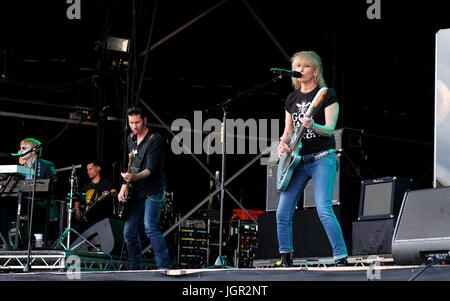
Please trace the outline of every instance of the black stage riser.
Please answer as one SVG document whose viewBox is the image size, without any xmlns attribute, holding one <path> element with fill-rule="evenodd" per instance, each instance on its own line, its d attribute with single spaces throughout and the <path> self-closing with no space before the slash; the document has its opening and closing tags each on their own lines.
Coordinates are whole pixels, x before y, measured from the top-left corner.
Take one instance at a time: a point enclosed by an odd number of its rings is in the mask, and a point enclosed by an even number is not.
<svg viewBox="0 0 450 301">
<path fill-rule="evenodd" d="M 315 208 L 308 208 L 310 209 L 298 210 L 296 211 L 293 218 L 293 229 L 294 257 L 300 258 L 311 257 L 327 257 L 332 256 L 331 246 L 318 216 Z M 276 220 L 276 213 L 266 213 L 259 215 L 258 226 L 258 248 L 256 254 L 256 259 L 271 259 L 279 257 L 277 233 Z M 334 206 L 334 211 L 338 219 L 340 219 L 341 206 Z"/>
</svg>

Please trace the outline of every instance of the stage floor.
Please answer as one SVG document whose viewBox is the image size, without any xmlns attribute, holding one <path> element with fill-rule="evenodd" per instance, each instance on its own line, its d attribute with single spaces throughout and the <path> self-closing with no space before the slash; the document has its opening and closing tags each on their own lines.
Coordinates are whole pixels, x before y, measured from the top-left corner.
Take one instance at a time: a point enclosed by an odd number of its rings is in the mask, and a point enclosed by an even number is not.
<svg viewBox="0 0 450 301">
<path fill-rule="evenodd" d="M 4 273 L 0 274 L 0 281 L 71 281 L 75 280 L 82 281 L 237 281 L 251 282 L 258 281 L 268 282 L 277 281 L 366 281 L 370 280 L 383 281 L 407 281 L 413 276 L 421 270 L 418 266 L 383 266 L 376 269 L 379 272 L 378 276 L 369 279 L 368 274 L 369 267 L 338 267 L 316 268 L 257 268 L 229 269 L 225 268 L 221 269 L 176 270 L 124 271 L 82 271 L 77 275 L 72 272 L 54 272 Z M 444 265 L 432 266 L 419 276 L 415 281 L 450 281 L 450 266 Z"/>
<path fill-rule="evenodd" d="M 0 269 L 0 290 L 16 292 L 23 296 L 36 297 L 36 291 L 56 293 L 61 296 L 72 294 L 103 298 L 112 294 L 117 298 L 130 298 L 136 292 L 136 298 L 156 292 L 167 299 L 173 298 L 216 300 L 260 299 L 266 297 L 273 301 L 286 296 L 307 296 L 317 294 L 324 298 L 332 298 L 338 295 L 350 300 L 361 300 L 361 296 L 386 297 L 395 294 L 418 294 L 430 289 L 430 282 L 438 282 L 430 293 L 439 292 L 443 281 L 450 281 L 450 265 L 434 265 L 425 270 L 423 266 L 400 266 L 384 263 L 380 266 L 363 265 L 343 267 L 321 266 L 306 266 L 287 268 L 272 268 L 268 267 L 242 268 L 186 269 L 129 271 L 125 270 L 103 271 L 79 271 L 67 269 L 63 271 L 34 271 L 26 273 L 19 271 Z M 409 280 L 418 275 L 413 281 Z"/>
<path fill-rule="evenodd" d="M 121 271 L 65 271 L 61 272 L 47 271 L 42 271 L 25 273 L 21 272 L 14 272 L 1 270 L 5 273 L 0 273 L 0 281 L 126 281 L 216 281 L 251 282 L 260 281 L 264 282 L 285 281 L 367 281 L 371 280 L 378 281 L 407 281 L 424 268 L 420 266 L 379 266 L 375 267 L 365 266 L 350 266 L 348 267 L 304 267 L 282 268 L 231 268 L 209 269 L 185 269 L 163 270 Z M 450 265 L 434 265 L 427 269 L 414 280 L 418 281 L 450 281 Z"/>
<path fill-rule="evenodd" d="M 128 271 L 128 262 L 126 258 L 117 259 L 104 254 L 90 253 L 77 253 L 69 251 L 43 250 L 32 252 L 32 272 L 24 273 L 23 268 L 27 260 L 27 251 L 0 251 L 0 281 L 147 281 L 161 281 L 165 282 L 188 281 L 225 281 L 242 282 L 313 281 L 407 281 L 419 273 L 415 281 L 450 281 L 450 265 L 433 265 L 422 272 L 424 266 L 397 266 L 390 254 L 363 256 L 352 256 L 348 257 L 349 267 L 334 267 L 334 260 L 330 258 L 294 258 L 294 268 L 273 268 L 276 259 L 262 260 L 255 260 L 252 268 L 239 268 L 231 267 L 215 268 L 189 269 L 153 270 L 149 264 L 146 270 L 134 271 Z M 72 255 L 76 255 L 75 259 Z"/>
</svg>

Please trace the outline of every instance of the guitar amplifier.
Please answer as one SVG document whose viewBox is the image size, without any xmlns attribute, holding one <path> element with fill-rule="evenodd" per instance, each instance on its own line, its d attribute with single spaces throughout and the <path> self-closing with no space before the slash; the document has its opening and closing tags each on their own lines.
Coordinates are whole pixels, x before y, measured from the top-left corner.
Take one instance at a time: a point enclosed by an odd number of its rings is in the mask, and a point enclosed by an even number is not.
<svg viewBox="0 0 450 301">
<path fill-rule="evenodd" d="M 408 178 L 386 177 L 384 178 L 373 179 L 362 181 L 361 183 L 359 215 L 358 220 L 382 219 L 385 218 L 396 218 L 405 193 L 410 188 L 411 180 Z"/>
</svg>

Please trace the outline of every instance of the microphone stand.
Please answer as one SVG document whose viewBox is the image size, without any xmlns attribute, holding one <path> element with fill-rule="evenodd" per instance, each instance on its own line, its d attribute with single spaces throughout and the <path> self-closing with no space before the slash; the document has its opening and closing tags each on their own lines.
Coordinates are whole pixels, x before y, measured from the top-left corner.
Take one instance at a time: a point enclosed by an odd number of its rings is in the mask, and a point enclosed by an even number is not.
<svg viewBox="0 0 450 301">
<path fill-rule="evenodd" d="M 222 137 L 223 135 L 222 142 L 221 174 L 220 185 L 220 207 L 219 230 L 219 253 L 214 265 L 217 268 L 226 268 L 225 259 L 222 255 L 223 233 L 223 210 L 225 191 L 224 187 L 225 187 L 226 158 L 226 148 L 227 132 L 226 128 L 227 112 L 227 106 L 236 101 L 243 98 L 249 94 L 259 90 L 281 79 L 281 77 L 277 76 L 269 81 L 262 84 L 257 85 L 247 90 L 237 94 L 234 98 L 231 98 L 220 104 L 217 104 L 209 109 L 206 110 L 206 114 L 212 112 L 215 108 L 220 107 L 223 112 L 223 120 L 222 124 L 223 130 Z"/>
<path fill-rule="evenodd" d="M 78 184 L 77 180 L 75 167 L 73 166 L 70 178 L 70 197 L 67 220 L 68 219 L 67 225 L 68 224 L 67 228 L 71 229 L 72 210 L 74 194 L 74 188 L 78 188 Z M 70 248 L 70 231 L 67 232 L 67 236 L 66 238 L 67 240 L 66 245 L 67 243 L 67 248 Z"/>
<path fill-rule="evenodd" d="M 34 199 L 36 186 L 37 168 L 39 157 L 39 152 L 35 151 L 42 145 L 39 145 L 21 155 L 25 155 L 33 151 L 36 155 L 36 157 L 34 163 L 33 183 L 32 194 L 30 202 L 28 216 L 29 216 L 28 231 L 28 239 L 27 244 L 28 248 L 27 253 L 27 261 L 23 269 L 23 272 L 30 272 L 31 270 L 31 246 L 32 224 L 33 219 L 34 203 Z M 16 231 L 18 231 L 18 225 L 16 225 Z"/>
<path fill-rule="evenodd" d="M 57 247 L 62 246 L 64 250 L 71 250 L 75 249 L 84 243 L 88 244 L 92 247 L 98 252 L 101 250 L 91 242 L 77 231 L 71 227 L 72 214 L 73 210 L 72 209 L 75 191 L 78 187 L 78 183 L 76 173 L 76 166 L 73 164 L 70 179 L 70 192 L 69 203 L 67 209 L 67 227 L 63 233 L 54 244 L 54 248 L 59 248 Z M 81 238 L 81 242 L 80 242 L 74 246 L 70 247 L 70 235 L 72 231 Z M 66 245 L 62 244 L 65 237 L 66 239 Z"/>
</svg>

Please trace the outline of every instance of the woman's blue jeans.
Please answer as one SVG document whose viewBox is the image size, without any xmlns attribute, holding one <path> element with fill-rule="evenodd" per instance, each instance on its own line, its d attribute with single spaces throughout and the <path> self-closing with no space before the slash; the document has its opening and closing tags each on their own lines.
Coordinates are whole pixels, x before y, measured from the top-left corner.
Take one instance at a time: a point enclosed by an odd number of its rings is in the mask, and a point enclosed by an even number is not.
<svg viewBox="0 0 450 301">
<path fill-rule="evenodd" d="M 124 227 L 124 236 L 128 251 L 128 255 L 130 262 L 130 270 L 137 270 L 142 269 L 141 243 L 139 237 L 139 227 L 143 219 L 144 223 L 145 235 L 150 239 L 155 258 L 156 266 L 159 269 L 170 269 L 170 261 L 169 254 L 166 243 L 159 228 L 159 220 L 162 207 L 165 202 L 165 192 L 162 193 L 151 195 L 144 200 L 131 201 L 129 205 L 130 209 L 129 214 Z"/>
<path fill-rule="evenodd" d="M 277 231 L 280 253 L 289 253 L 293 252 L 293 241 L 292 226 L 293 216 L 299 199 L 304 190 L 307 183 L 312 178 L 314 182 L 314 195 L 317 212 L 332 247 L 334 259 L 340 259 L 348 256 L 347 250 L 340 225 L 334 213 L 332 203 L 333 193 L 336 176 L 336 155 L 333 153 L 326 157 L 304 164 L 303 161 L 297 166 L 293 173 L 289 184 L 286 190 L 281 193 L 280 200 L 276 213 L 277 223 Z M 316 154 L 310 154 L 303 157 L 306 161 Z"/>
</svg>

